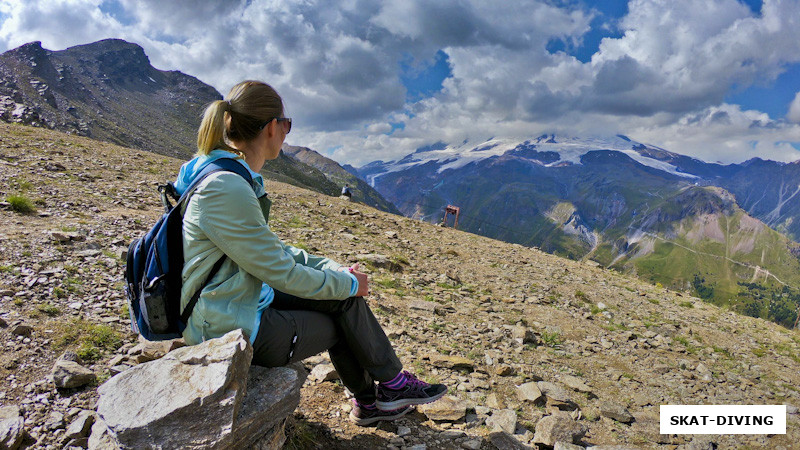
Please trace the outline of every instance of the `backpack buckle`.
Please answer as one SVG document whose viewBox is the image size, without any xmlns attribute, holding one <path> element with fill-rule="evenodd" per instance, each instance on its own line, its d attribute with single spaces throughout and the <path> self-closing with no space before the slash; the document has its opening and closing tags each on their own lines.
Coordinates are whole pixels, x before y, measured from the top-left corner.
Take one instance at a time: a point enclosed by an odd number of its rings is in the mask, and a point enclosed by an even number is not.
<svg viewBox="0 0 800 450">
<path fill-rule="evenodd" d="M 168 182 L 168 183 L 158 186 L 158 190 L 161 196 L 162 203 L 164 207 L 166 212 L 170 212 L 173 207 L 172 201 L 171 203 L 168 197 L 172 197 L 173 201 L 177 203 L 177 201 L 181 198 L 172 182 Z"/>
</svg>

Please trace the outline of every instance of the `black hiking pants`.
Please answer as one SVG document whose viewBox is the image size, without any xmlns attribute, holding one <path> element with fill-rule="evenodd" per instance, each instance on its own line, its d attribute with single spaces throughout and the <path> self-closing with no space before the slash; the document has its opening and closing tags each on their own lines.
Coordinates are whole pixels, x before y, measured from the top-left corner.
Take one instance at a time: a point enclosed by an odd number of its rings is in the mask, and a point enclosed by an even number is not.
<svg viewBox="0 0 800 450">
<path fill-rule="evenodd" d="M 254 344 L 253 364 L 266 367 L 275 367 L 302 360 L 327 350 L 334 365 L 343 383 L 361 403 L 372 404 L 376 399 L 375 382 L 389 381 L 402 370 L 402 366 L 381 326 L 362 297 L 352 297 L 345 300 L 311 300 L 276 291 L 271 306 L 263 311 L 260 325 Z"/>
</svg>

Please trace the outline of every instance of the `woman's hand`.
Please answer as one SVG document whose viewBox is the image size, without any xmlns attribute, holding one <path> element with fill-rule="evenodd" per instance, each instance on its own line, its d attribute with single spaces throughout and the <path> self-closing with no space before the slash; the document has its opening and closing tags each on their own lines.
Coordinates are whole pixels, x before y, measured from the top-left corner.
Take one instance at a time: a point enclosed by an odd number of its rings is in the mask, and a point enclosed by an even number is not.
<svg viewBox="0 0 800 450">
<path fill-rule="evenodd" d="M 356 278 L 358 282 L 358 289 L 356 293 L 356 297 L 366 297 L 369 293 L 369 283 L 367 274 L 358 271 L 359 265 L 357 262 L 348 268 L 343 266 L 340 270 L 344 270 L 348 271 L 353 274 Z"/>
</svg>

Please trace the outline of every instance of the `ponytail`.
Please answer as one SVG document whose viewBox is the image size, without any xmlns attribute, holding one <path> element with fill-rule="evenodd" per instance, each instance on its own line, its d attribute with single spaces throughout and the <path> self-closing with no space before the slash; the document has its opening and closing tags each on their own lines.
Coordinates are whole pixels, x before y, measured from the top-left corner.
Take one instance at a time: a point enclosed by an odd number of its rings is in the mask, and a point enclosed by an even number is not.
<svg viewBox="0 0 800 450">
<path fill-rule="evenodd" d="M 246 80 L 235 85 L 230 91 L 225 100 L 218 100 L 213 102 L 206 107 L 198 133 L 197 144 L 198 148 L 197 156 L 208 155 L 212 150 L 220 149 L 240 154 L 242 153 L 228 144 L 228 140 L 235 142 L 243 141 L 248 142 L 256 138 L 266 121 L 283 116 L 283 106 L 282 99 L 272 87 L 265 83 L 258 81 Z"/>
<path fill-rule="evenodd" d="M 230 104 L 224 100 L 217 100 L 207 106 L 204 113 L 198 133 L 197 145 L 198 147 L 197 155 L 208 155 L 213 149 L 222 149 L 230 151 L 234 149 L 225 142 L 225 131 L 226 113 L 230 109 Z"/>
</svg>

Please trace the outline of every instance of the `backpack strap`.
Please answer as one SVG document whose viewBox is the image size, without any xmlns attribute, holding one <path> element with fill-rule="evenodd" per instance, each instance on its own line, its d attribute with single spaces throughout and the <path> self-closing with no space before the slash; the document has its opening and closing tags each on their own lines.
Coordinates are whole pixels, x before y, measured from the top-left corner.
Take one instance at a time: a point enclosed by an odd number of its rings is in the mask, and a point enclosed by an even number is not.
<svg viewBox="0 0 800 450">
<path fill-rule="evenodd" d="M 207 286 L 208 284 L 220 269 L 226 257 L 224 254 L 215 264 L 201 287 L 197 290 L 188 303 L 186 307 L 182 313 L 180 318 L 182 323 L 187 324 L 189 318 L 192 313 L 195 306 L 199 300 L 203 287 Z"/>
<path fill-rule="evenodd" d="M 188 200 L 204 179 L 214 173 L 224 171 L 237 173 L 245 179 L 252 188 L 253 181 L 249 170 L 239 162 L 231 158 L 221 158 L 210 163 L 202 169 L 177 202 L 175 206 L 179 211 L 182 221 L 184 212 L 183 206 Z M 227 255 L 224 255 L 215 263 L 204 282 L 198 289 L 187 304 L 180 318 L 182 323 L 186 324 L 193 311 L 193 310 L 199 299 L 203 289 L 212 279 L 220 269 Z"/>
<path fill-rule="evenodd" d="M 253 181 L 249 169 L 245 168 L 241 163 L 231 158 L 220 158 L 208 164 L 202 169 L 180 197 L 176 206 L 177 207 L 188 201 L 188 199 L 194 192 L 202 181 L 211 174 L 222 171 L 227 171 L 236 173 L 243 177 L 252 188 Z"/>
</svg>

